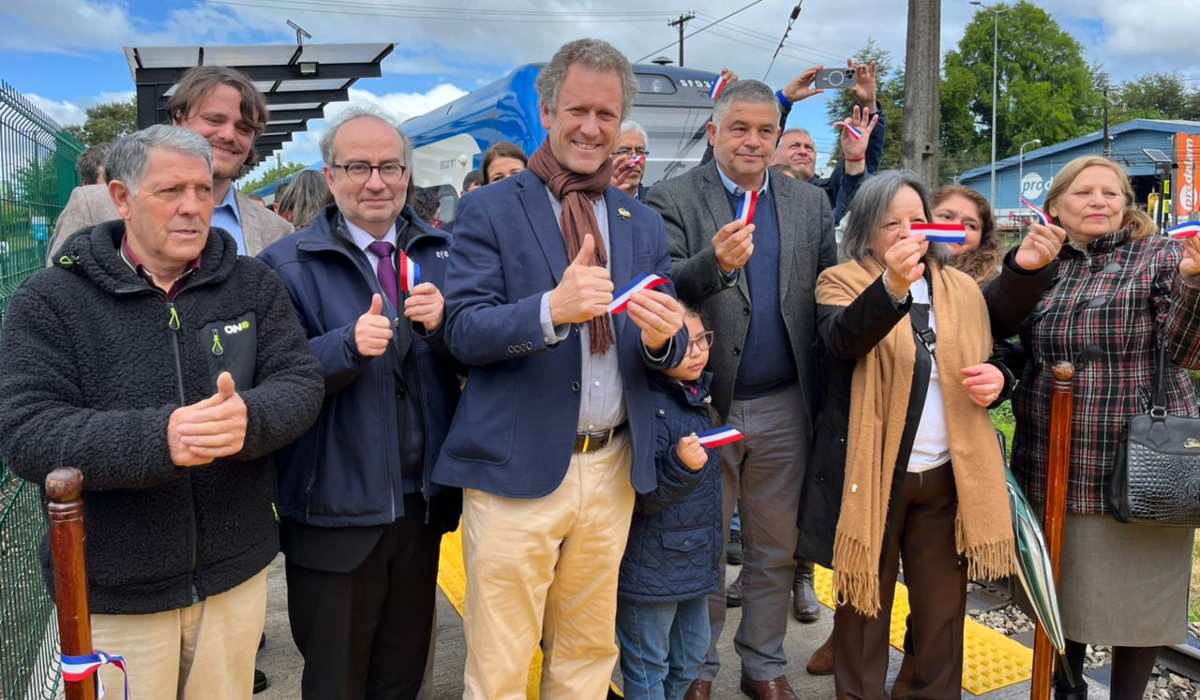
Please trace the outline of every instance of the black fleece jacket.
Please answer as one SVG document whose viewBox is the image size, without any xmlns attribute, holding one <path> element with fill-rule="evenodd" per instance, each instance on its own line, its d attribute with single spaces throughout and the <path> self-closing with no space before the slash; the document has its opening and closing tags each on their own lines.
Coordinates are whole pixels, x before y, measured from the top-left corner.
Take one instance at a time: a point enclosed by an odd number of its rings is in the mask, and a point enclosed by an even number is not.
<svg viewBox="0 0 1200 700">
<path fill-rule="evenodd" d="M 109 221 L 71 239 L 52 267 L 35 273 L 13 295 L 0 336 L 0 453 L 15 473 L 43 487 L 46 474 L 60 465 L 76 466 L 84 475 L 87 582 L 92 613 L 150 613 L 183 607 L 236 586 L 262 570 L 279 551 L 272 452 L 294 440 L 316 420 L 323 397 L 323 379 L 279 278 L 257 258 L 239 257 L 232 237 L 212 228 L 199 265 L 173 300 L 138 276 L 118 254 L 125 222 Z M 173 465 L 165 431 L 172 411 L 214 394 L 217 374 L 230 370 L 249 414 L 243 451 L 234 456 L 191 469 Z M 43 544 L 43 560 L 49 573 L 48 552 Z"/>
</svg>

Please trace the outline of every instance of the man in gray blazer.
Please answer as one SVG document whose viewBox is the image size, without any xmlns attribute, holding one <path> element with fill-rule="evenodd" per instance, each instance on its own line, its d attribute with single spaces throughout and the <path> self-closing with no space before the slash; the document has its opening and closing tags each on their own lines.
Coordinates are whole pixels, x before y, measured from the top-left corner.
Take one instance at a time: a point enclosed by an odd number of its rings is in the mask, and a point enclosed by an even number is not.
<svg viewBox="0 0 1200 700">
<path fill-rule="evenodd" d="M 213 188 L 214 208 L 212 226 L 224 229 L 233 235 L 241 254 L 255 256 L 276 240 L 292 232 L 291 224 L 245 196 L 233 186 L 233 182 L 258 160 L 252 145 L 268 121 L 268 109 L 264 97 L 245 74 L 230 68 L 219 66 L 200 66 L 189 70 L 181 78 L 166 107 L 173 123 L 202 135 L 213 148 Z M 72 234 L 105 221 L 121 218 L 109 196 L 107 184 L 101 183 L 75 188 L 57 221 L 48 256 L 49 262 Z"/>
<path fill-rule="evenodd" d="M 821 188 L 787 177 L 769 177 L 768 170 L 779 134 L 779 104 L 773 91 L 762 82 L 745 80 L 726 88 L 717 102 L 707 131 L 715 154 L 713 161 L 652 187 L 646 202 L 662 214 L 672 246 L 672 275 L 680 300 L 702 310 L 715 334 L 710 360 L 714 405 L 724 419 L 746 433 L 746 441 L 723 448 L 723 523 L 726 534 L 735 504 L 740 504 L 745 547 L 743 615 L 734 642 L 742 663 L 741 689 L 750 697 L 768 700 L 796 698 L 785 676 L 787 662 L 783 649 L 798 532 L 796 523 L 818 392 L 814 287 L 820 271 L 837 263 L 830 202 Z M 707 660 L 686 698 L 708 698 L 719 667 L 716 645 L 726 616 L 724 589 L 710 596 L 711 644 Z M 759 193 L 751 224 L 737 218 L 748 192 Z M 867 132 L 871 125 L 861 118 L 855 125 Z"/>
</svg>

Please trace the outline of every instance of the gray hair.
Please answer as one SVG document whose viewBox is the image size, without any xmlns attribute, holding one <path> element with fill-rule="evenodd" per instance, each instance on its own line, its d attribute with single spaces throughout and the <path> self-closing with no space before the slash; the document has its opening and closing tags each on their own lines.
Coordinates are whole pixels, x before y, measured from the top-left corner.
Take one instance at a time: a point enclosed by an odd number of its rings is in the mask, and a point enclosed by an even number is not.
<svg viewBox="0 0 1200 700">
<path fill-rule="evenodd" d="M 323 161 L 326 166 L 332 166 L 335 162 L 334 141 L 339 130 L 349 122 L 362 118 L 375 118 L 394 128 L 401 141 L 403 152 L 402 163 L 407 165 L 411 154 L 411 141 L 396 121 L 383 111 L 370 105 L 358 104 L 352 104 L 340 112 L 330 122 L 320 139 L 319 144 Z"/>
<path fill-rule="evenodd" d="M 132 192 L 137 192 L 141 179 L 145 176 L 151 149 L 158 148 L 170 150 L 203 159 L 211 175 L 213 163 L 211 146 L 204 138 L 192 131 L 179 127 L 164 125 L 154 125 L 122 137 L 112 144 L 104 162 L 107 181 L 119 180 Z"/>
<path fill-rule="evenodd" d="M 622 85 L 623 99 L 621 117 L 632 112 L 633 102 L 638 92 L 638 85 L 633 73 L 632 65 L 628 58 L 606 41 L 595 39 L 579 39 L 563 45 L 541 71 L 536 80 L 536 87 L 542 105 L 551 112 L 557 109 L 560 92 L 570 66 L 578 65 L 597 71 L 613 71 L 617 73 Z"/>
<path fill-rule="evenodd" d="M 879 172 L 863 181 L 852 200 L 845 218 L 845 228 L 842 240 L 842 252 L 844 256 L 861 262 L 872 256 L 872 240 L 875 233 L 885 225 L 893 201 L 901 189 L 908 187 L 913 189 L 920 197 L 927 222 L 932 220 L 927 188 L 914 172 L 907 170 L 889 170 Z M 927 255 L 943 263 L 950 259 L 949 251 L 944 244 L 932 243 Z"/>
<path fill-rule="evenodd" d="M 736 102 L 747 102 L 773 105 L 776 113 L 776 124 L 780 114 L 780 105 L 774 91 L 765 83 L 755 80 L 738 80 L 728 87 L 724 89 L 713 108 L 712 120 L 718 128 L 732 106 Z"/>
<path fill-rule="evenodd" d="M 811 139 L 812 137 L 810 131 L 804 128 L 797 127 L 793 127 L 784 130 L 780 136 L 781 139 L 786 136 L 792 134 L 799 134 L 807 136 Z"/>
<path fill-rule="evenodd" d="M 620 133 L 622 136 L 630 131 L 634 131 L 638 133 L 642 139 L 642 141 L 648 145 L 649 140 L 647 133 L 644 128 L 637 123 L 631 120 L 626 120 L 620 126 Z"/>
<path fill-rule="evenodd" d="M 276 200 L 276 208 L 279 213 L 291 212 L 291 222 L 296 230 L 307 227 L 325 206 L 332 202 L 331 193 L 323 175 L 319 172 L 311 170 L 303 170 L 285 187 Z"/>
</svg>

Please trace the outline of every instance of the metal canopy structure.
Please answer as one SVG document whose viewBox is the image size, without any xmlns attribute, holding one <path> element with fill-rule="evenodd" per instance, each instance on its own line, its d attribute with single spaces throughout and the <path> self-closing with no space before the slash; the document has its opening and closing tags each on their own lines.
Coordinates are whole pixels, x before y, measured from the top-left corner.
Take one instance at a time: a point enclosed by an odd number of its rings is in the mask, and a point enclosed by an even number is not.
<svg viewBox="0 0 1200 700">
<path fill-rule="evenodd" d="M 270 109 L 270 121 L 255 143 L 256 150 L 264 156 L 282 147 L 295 132 L 306 130 L 308 120 L 322 118 L 327 103 L 348 100 L 348 89 L 360 78 L 381 77 L 381 61 L 395 49 L 392 43 L 348 44 L 124 47 L 124 51 L 135 84 L 138 128 L 169 121 L 166 104 L 180 78 L 187 69 L 200 65 L 216 65 L 232 67 L 247 74 L 265 96 Z"/>
</svg>

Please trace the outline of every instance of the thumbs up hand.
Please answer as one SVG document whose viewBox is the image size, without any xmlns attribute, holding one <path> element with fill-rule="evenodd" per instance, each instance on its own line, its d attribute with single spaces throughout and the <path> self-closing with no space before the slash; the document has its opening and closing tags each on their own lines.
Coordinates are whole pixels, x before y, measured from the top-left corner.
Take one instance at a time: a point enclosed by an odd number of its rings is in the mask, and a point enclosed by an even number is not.
<svg viewBox="0 0 1200 700">
<path fill-rule="evenodd" d="M 234 455 L 243 449 L 248 422 L 247 406 L 236 391 L 235 381 L 229 372 L 222 372 L 217 378 L 217 392 L 211 396 L 193 404 L 176 409 L 170 416 L 167 429 L 170 454 L 173 463 L 179 466 L 197 466 L 209 463 L 214 460 Z"/>
<path fill-rule="evenodd" d="M 359 354 L 365 357 L 376 357 L 384 354 L 393 335 L 392 320 L 383 315 L 383 303 L 382 296 L 377 293 L 373 295 L 370 308 L 358 318 L 354 330 L 355 345 Z"/>
<path fill-rule="evenodd" d="M 595 242 L 592 234 L 587 234 L 576 257 L 565 270 L 559 283 L 550 294 L 549 303 L 552 322 L 555 326 L 570 323 L 582 323 L 607 313 L 607 306 L 612 300 L 613 285 L 606 267 L 595 265 Z"/>
</svg>

